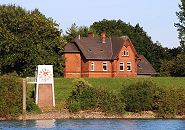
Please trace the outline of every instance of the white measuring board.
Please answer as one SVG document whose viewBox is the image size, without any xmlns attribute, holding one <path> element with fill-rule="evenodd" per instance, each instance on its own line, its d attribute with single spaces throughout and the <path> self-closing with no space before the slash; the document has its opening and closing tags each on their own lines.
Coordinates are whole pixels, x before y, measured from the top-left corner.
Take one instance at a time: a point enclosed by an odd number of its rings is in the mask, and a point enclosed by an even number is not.
<svg viewBox="0 0 185 130">
<path fill-rule="evenodd" d="M 39 99 L 40 97 L 38 96 L 43 95 L 48 96 L 47 95 L 48 93 L 45 93 L 43 94 L 43 92 L 46 92 L 42 90 L 47 89 L 49 88 L 47 88 L 48 86 L 48 85 L 52 87 L 51 90 L 52 92 L 51 93 L 49 92 L 49 94 L 52 94 L 52 105 L 55 106 L 54 88 L 54 84 L 53 71 L 53 65 L 39 65 L 37 66 L 36 81 L 37 79 L 36 83 L 37 81 L 36 88 L 36 104 L 38 104 L 40 99 Z M 39 88 L 41 87 L 46 87 L 44 88 Z"/>
</svg>

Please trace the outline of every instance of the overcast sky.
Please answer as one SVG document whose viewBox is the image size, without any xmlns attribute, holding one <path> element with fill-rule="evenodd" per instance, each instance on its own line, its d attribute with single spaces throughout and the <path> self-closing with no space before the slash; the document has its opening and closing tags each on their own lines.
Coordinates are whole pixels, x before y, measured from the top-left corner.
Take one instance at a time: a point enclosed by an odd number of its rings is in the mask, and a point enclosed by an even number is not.
<svg viewBox="0 0 185 130">
<path fill-rule="evenodd" d="M 75 23 L 79 26 L 84 26 L 82 25 L 88 26 L 92 24 L 93 22 L 102 20 L 103 19 L 114 19 L 118 20 L 119 19 L 134 26 L 138 23 L 140 24 L 152 39 L 154 42 L 158 41 L 165 47 L 175 47 L 179 46 L 178 34 L 177 30 L 174 26 L 174 23 L 179 22 L 175 12 L 179 11 L 178 5 L 180 2 L 180 0 L 90 0 L 32 0 L 0 0 L 0 4 L 14 4 L 19 5 L 24 8 L 28 10 L 32 10 L 38 8 L 42 13 L 48 17 L 52 17 L 56 22 L 60 24 L 60 28 L 64 31 L 71 26 L 71 24 Z"/>
</svg>

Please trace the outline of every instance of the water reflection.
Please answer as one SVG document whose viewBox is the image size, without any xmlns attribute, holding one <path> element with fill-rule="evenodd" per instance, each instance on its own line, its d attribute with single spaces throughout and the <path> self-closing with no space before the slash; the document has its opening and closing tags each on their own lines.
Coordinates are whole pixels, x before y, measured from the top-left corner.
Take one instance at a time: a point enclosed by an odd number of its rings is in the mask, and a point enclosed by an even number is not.
<svg viewBox="0 0 185 130">
<path fill-rule="evenodd" d="M 36 120 L 36 126 L 34 127 L 41 128 L 54 128 L 55 126 L 55 119 L 51 119 L 53 120 Z"/>
<path fill-rule="evenodd" d="M 87 130 L 157 130 L 155 129 L 162 130 L 185 130 L 185 120 L 164 120 L 160 119 L 152 120 L 134 120 L 114 119 L 107 119 L 81 120 L 75 120 L 71 119 L 67 120 L 56 120 L 52 119 L 54 120 L 42 120 L 22 121 L 0 121 L 0 130 L 2 129 L 3 130 L 5 129 L 10 130 L 29 129 L 30 130 L 38 129 L 38 130 L 42 129 L 61 130 L 82 130 L 80 129 Z"/>
</svg>

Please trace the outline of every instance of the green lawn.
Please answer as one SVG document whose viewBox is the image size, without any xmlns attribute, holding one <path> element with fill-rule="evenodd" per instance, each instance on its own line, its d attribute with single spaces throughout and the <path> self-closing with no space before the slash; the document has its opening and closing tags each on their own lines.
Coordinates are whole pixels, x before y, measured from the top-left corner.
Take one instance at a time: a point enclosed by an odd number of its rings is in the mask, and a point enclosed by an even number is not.
<svg viewBox="0 0 185 130">
<path fill-rule="evenodd" d="M 140 81 L 146 80 L 150 80 L 157 84 L 158 86 L 163 87 L 185 87 L 185 77 L 183 78 L 165 77 L 141 77 L 139 78 L 84 78 L 94 87 L 101 87 L 106 89 L 115 93 L 119 93 L 122 87 L 122 85 L 128 85 L 135 82 Z M 63 78 L 55 78 L 54 82 L 55 90 L 55 94 L 56 104 L 57 108 L 62 108 L 66 105 L 64 105 L 65 101 L 69 96 L 72 90 L 72 81 L 75 79 Z"/>
</svg>

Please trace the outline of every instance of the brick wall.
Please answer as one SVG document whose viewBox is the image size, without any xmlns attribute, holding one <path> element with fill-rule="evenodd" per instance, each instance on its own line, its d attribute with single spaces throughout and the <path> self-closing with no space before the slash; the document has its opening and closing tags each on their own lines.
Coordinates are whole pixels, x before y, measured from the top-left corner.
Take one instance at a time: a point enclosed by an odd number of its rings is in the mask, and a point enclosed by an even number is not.
<svg viewBox="0 0 185 130">
<path fill-rule="evenodd" d="M 80 53 L 65 53 L 65 62 L 64 77 L 67 78 L 80 78 L 81 76 L 81 58 Z"/>
<path fill-rule="evenodd" d="M 137 66 L 135 58 L 135 55 L 130 46 L 125 47 L 124 45 L 121 50 L 119 55 L 118 56 L 118 61 L 116 61 L 116 66 L 117 70 L 116 77 L 133 77 L 137 75 Z M 120 62 L 123 62 L 124 64 L 124 71 L 120 71 Z M 127 63 L 131 62 L 129 63 L 131 63 L 131 71 L 128 71 L 127 68 Z M 128 52 L 128 56 L 124 56 L 124 51 L 127 51 Z M 130 41 L 125 41 L 128 42 Z"/>
</svg>

